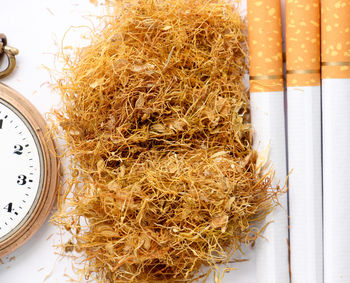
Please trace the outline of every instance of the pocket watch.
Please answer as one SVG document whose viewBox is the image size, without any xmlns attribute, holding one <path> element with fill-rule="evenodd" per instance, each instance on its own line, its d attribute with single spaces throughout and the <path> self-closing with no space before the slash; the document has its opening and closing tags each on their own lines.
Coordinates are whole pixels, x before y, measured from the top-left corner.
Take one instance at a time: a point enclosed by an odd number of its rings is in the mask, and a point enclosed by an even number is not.
<svg viewBox="0 0 350 283">
<path fill-rule="evenodd" d="M 8 254 L 26 242 L 43 224 L 51 211 L 56 196 L 59 173 L 55 145 L 51 137 L 44 119 L 38 111 L 30 102 L 17 92 L 4 84 L 0 83 L 0 258 Z M 5 61 L 6 67 L 0 71 L 0 79 L 10 74 L 14 68 L 16 63 L 15 57 L 18 53 L 17 49 L 8 46 L 4 35 L 0 34 L 0 56 L 1 62 Z"/>
</svg>

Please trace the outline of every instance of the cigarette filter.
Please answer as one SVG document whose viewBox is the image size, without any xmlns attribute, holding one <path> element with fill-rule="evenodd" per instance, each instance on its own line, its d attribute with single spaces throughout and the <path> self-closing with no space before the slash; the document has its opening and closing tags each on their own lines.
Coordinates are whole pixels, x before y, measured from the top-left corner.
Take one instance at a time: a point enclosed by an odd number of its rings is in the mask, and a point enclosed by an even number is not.
<svg viewBox="0 0 350 283">
<path fill-rule="evenodd" d="M 350 180 L 350 149 L 349 145 L 350 137 L 350 52 L 350 0 L 322 0 L 321 5 L 321 34 L 322 42 L 321 46 L 322 66 L 322 96 L 323 118 L 323 151 L 324 199 L 324 283 L 337 283 L 350 282 L 350 246 L 349 242 L 350 222 L 349 206 L 350 200 L 350 192 L 349 188 Z"/>
<path fill-rule="evenodd" d="M 319 0 L 287 0 L 286 5 L 286 59 L 287 81 L 288 117 L 288 168 L 290 172 L 289 179 L 290 244 L 290 255 L 291 277 L 293 283 L 323 283 L 323 277 L 322 197 L 321 122 L 321 106 L 320 69 L 320 9 Z"/>
<path fill-rule="evenodd" d="M 282 44 L 281 25 L 281 9 L 280 0 L 247 0 L 248 14 L 248 37 L 250 68 L 250 89 L 252 120 L 254 131 L 254 147 L 260 152 L 269 152 L 269 159 L 275 172 L 275 184 L 284 185 L 286 178 L 286 162 L 284 110 Z M 256 244 L 257 283 L 289 283 L 288 244 L 287 246 L 288 231 L 287 198 L 284 194 L 279 200 L 281 206 L 276 208 L 268 217 L 266 221 L 273 221 L 263 233 L 263 238 L 258 240 Z"/>
</svg>

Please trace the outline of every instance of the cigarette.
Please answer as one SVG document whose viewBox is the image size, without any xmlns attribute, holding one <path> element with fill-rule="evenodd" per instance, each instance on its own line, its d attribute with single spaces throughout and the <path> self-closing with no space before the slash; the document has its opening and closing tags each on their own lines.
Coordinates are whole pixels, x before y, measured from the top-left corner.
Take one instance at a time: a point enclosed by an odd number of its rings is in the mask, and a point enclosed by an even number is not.
<svg viewBox="0 0 350 283">
<path fill-rule="evenodd" d="M 286 5 L 286 53 L 288 116 L 288 169 L 291 173 L 289 177 L 289 203 L 290 225 L 290 255 L 291 277 L 293 283 L 323 283 L 323 245 L 322 228 L 322 178 L 321 119 L 320 56 L 320 9 L 319 0 L 287 0 Z"/>
<path fill-rule="evenodd" d="M 285 137 L 283 64 L 282 51 L 281 16 L 281 7 L 280 0 L 247 0 L 248 20 L 248 39 L 250 66 L 250 87 L 251 109 L 253 131 L 253 146 L 260 154 L 269 152 L 269 159 L 275 172 L 274 184 L 284 185 L 286 178 L 286 158 Z M 266 223 L 273 221 L 264 231 L 262 235 L 264 238 L 258 239 L 256 243 L 256 269 L 258 283 L 269 283 L 273 282 L 290 283 L 289 276 L 288 249 L 287 241 L 288 234 L 287 196 L 283 195 L 278 199 L 281 206 L 276 208 L 266 219 Z"/>
<path fill-rule="evenodd" d="M 323 129 L 323 168 L 324 216 L 324 283 L 333 283 L 350 282 L 350 270 L 348 265 L 350 261 L 350 248 L 348 235 L 350 223 L 349 213 L 350 193 L 349 189 L 350 179 L 349 169 L 350 149 L 349 145 L 350 135 L 350 60 L 350 0 L 322 0 L 321 5 L 321 34 L 322 42 L 321 47 L 322 69 L 322 97 Z"/>
</svg>

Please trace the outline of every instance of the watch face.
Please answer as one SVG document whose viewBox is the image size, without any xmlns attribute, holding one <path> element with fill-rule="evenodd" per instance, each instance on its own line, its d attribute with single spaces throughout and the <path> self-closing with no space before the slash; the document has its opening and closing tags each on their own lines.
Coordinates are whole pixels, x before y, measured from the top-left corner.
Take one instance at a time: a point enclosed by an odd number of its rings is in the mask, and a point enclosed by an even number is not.
<svg viewBox="0 0 350 283">
<path fill-rule="evenodd" d="M 37 137 L 33 129 L 28 122 L 19 111 L 4 101 L 0 99 L 0 242 L 4 240 L 18 231 L 30 216 L 35 207 L 38 202 L 43 186 L 43 154 Z"/>
</svg>

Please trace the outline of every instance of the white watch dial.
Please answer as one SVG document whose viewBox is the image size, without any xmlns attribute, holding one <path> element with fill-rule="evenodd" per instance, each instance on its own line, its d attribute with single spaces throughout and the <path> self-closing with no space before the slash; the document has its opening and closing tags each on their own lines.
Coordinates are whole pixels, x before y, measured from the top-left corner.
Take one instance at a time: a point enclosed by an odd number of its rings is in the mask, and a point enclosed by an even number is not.
<svg viewBox="0 0 350 283">
<path fill-rule="evenodd" d="M 37 138 L 33 129 L 22 115 L 15 109 L 0 99 L 0 241 L 8 237 L 18 230 L 28 218 L 37 203 L 42 190 L 43 176 L 43 155 Z"/>
</svg>

